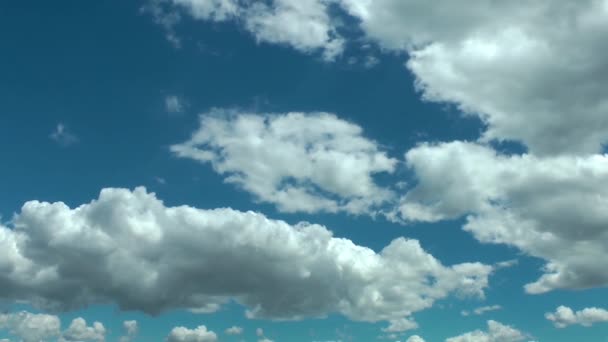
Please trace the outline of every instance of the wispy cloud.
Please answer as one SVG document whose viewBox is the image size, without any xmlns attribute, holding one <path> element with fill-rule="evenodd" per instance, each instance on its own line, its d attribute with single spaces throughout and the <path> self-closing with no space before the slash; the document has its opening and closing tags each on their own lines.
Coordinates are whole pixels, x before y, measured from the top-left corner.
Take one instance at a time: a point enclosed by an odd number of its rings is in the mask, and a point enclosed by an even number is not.
<svg viewBox="0 0 608 342">
<path fill-rule="evenodd" d="M 79 138 L 69 130 L 66 125 L 62 123 L 58 123 L 54 130 L 49 137 L 54 141 L 59 144 L 63 146 L 68 146 L 74 144 L 78 142 Z"/>
<path fill-rule="evenodd" d="M 165 97 L 165 108 L 168 113 L 181 113 L 184 109 L 184 105 L 183 100 L 179 97 L 175 95 L 170 95 Z"/>
</svg>

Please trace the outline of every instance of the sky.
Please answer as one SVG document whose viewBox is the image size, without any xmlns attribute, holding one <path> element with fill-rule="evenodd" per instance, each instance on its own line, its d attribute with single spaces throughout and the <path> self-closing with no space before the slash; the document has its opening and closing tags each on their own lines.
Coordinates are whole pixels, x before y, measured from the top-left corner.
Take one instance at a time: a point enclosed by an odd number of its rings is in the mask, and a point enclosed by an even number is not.
<svg viewBox="0 0 608 342">
<path fill-rule="evenodd" d="M 539 0 L 524 6 L 512 1 L 396 0 L 182 0 L 62 1 L 2 1 L 0 12 L 0 342 L 15 341 L 319 342 L 376 341 L 425 342 L 608 342 L 608 273 L 602 261 L 608 253 L 608 96 L 608 2 L 604 0 Z"/>
</svg>

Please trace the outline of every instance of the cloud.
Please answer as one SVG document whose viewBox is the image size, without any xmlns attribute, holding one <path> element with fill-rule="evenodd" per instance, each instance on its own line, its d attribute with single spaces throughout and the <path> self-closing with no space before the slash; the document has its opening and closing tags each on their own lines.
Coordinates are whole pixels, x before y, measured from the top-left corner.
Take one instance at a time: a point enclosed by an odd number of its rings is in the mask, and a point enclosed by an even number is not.
<svg viewBox="0 0 608 342">
<path fill-rule="evenodd" d="M 475 238 L 484 243 L 504 244 L 516 247 L 527 254 L 547 261 L 543 276 L 534 283 L 525 286 L 528 293 L 541 293 L 557 289 L 579 289 L 608 286 L 608 275 L 598 260 L 608 252 L 608 189 L 604 186 L 608 181 L 608 155 L 538 157 L 530 154 L 518 155 L 502 155 L 485 146 L 472 143 L 453 142 L 434 145 L 423 144 L 407 152 L 406 161 L 415 173 L 418 182 L 402 199 L 397 215 L 407 221 L 435 221 L 466 216 L 465 230 L 472 233 Z"/>
<path fill-rule="evenodd" d="M 344 40 L 338 32 L 328 12 L 330 4 L 326 1 L 310 0 L 274 0 L 267 2 L 241 2 L 234 0 L 151 0 L 145 8 L 150 8 L 147 12 L 151 13 L 155 21 L 165 27 L 171 37 L 175 37 L 174 28 L 181 18 L 180 13 L 185 13 L 194 19 L 217 22 L 231 20 L 242 23 L 242 27 L 252 34 L 258 42 L 262 42 L 286 45 L 305 53 L 321 52 L 325 60 L 333 60 L 342 53 L 344 46 Z"/>
<path fill-rule="evenodd" d="M 448 0 L 431 1 L 417 0 L 274 0 L 266 2 L 243 2 L 220 0 L 162 0 L 164 4 L 172 4 L 173 12 L 184 12 L 197 19 L 218 21 L 233 19 L 240 23 L 260 41 L 288 45 L 306 53 L 320 49 L 329 61 L 343 52 L 346 41 L 338 32 L 345 22 L 340 13 L 345 12 L 352 16 L 350 31 L 361 31 L 367 41 L 375 42 L 383 50 L 400 52 L 408 56 L 407 67 L 416 77 L 416 85 L 425 100 L 456 105 L 467 115 L 479 117 L 487 127 L 481 140 L 515 140 L 523 142 L 535 154 L 546 155 L 599 152 L 608 137 L 608 100 L 604 97 L 608 68 L 608 43 L 604 38 L 608 33 L 608 4 L 599 0 L 583 0 L 572 3 L 548 0 L 537 1 L 530 7 L 514 2 L 493 2 L 474 0 L 467 6 Z M 362 41 L 355 34 L 352 41 Z"/>
<path fill-rule="evenodd" d="M 72 133 L 68 129 L 63 123 L 59 123 L 49 137 L 58 144 L 62 146 L 68 146 L 78 142 L 78 138 Z"/>
<path fill-rule="evenodd" d="M 564 328 L 570 325 L 581 325 L 585 327 L 589 327 L 596 323 L 604 322 L 608 322 L 608 310 L 593 307 L 584 309 L 574 312 L 571 308 L 564 306 L 559 306 L 554 313 L 546 313 L 545 315 L 546 319 L 552 321 L 555 326 L 559 328 Z"/>
<path fill-rule="evenodd" d="M 165 108 L 168 113 L 180 113 L 184 110 L 184 106 L 183 102 L 181 98 L 175 95 L 170 95 L 165 97 Z"/>
<path fill-rule="evenodd" d="M 397 161 L 387 156 L 377 143 L 363 136 L 362 128 L 328 113 L 294 113 L 261 115 L 216 109 L 200 117 L 200 128 L 184 143 L 174 145 L 170 148 L 177 156 L 211 164 L 215 171 L 226 176 L 226 182 L 235 184 L 256 196 L 259 201 L 275 204 L 280 211 L 313 213 L 322 211 L 331 212 L 344 211 L 355 214 L 372 213 L 380 205 L 392 199 L 394 195 L 392 191 L 378 186 L 374 181 L 373 176 L 380 173 L 392 173 L 395 169 Z"/>
<path fill-rule="evenodd" d="M 94 322 L 93 326 L 87 326 L 86 322 L 83 318 L 79 317 L 73 320 L 70 325 L 65 331 L 61 332 L 61 322 L 58 316 L 46 314 L 36 314 L 24 311 L 14 313 L 0 314 L 0 330 L 6 329 L 11 334 L 17 337 L 24 342 L 37 342 L 51 340 L 56 340 L 60 342 L 101 342 L 105 341 L 105 327 L 99 322 Z"/>
<path fill-rule="evenodd" d="M 138 324 L 137 321 L 133 320 L 128 320 L 130 321 L 125 321 L 123 322 L 123 326 L 125 333 L 125 335 L 121 336 L 119 340 L 121 342 L 128 342 L 133 340 L 137 334 L 139 330 Z"/>
<path fill-rule="evenodd" d="M 396 319 L 389 322 L 390 323 L 388 327 L 382 329 L 382 331 L 387 332 L 401 332 L 417 328 L 418 326 L 416 322 L 410 319 L 406 318 L 402 318 L 400 319 Z"/>
<path fill-rule="evenodd" d="M 225 330 L 225 333 L 228 335 L 241 335 L 243 332 L 243 327 L 233 326 Z"/>
<path fill-rule="evenodd" d="M 417 335 L 412 335 L 414 336 L 410 336 L 406 341 L 407 342 L 425 342 L 425 340 L 421 337 Z"/>
<path fill-rule="evenodd" d="M 13 335 L 17 336 L 24 342 L 38 342 L 52 338 L 60 337 L 61 331 L 61 324 L 60 320 L 57 316 L 44 314 L 34 314 L 27 312 L 18 312 L 20 313 L 0 314 L 0 329 L 6 329 Z"/>
<path fill-rule="evenodd" d="M 207 330 L 206 326 L 202 325 L 194 329 L 190 329 L 183 327 L 176 327 L 172 329 L 166 340 L 168 342 L 214 342 L 218 341 L 217 336 L 214 332 Z"/>
<path fill-rule="evenodd" d="M 407 67 L 416 77 L 416 85 L 427 101 L 454 103 L 465 113 L 479 117 L 487 125 L 482 140 L 507 139 L 522 141 L 536 154 L 589 153 L 597 152 L 608 137 L 608 101 L 605 97 L 608 45 L 604 38 L 608 32 L 608 6 L 604 1 L 586 0 L 573 3 L 547 0 L 537 1 L 531 6 L 523 6 L 515 2 L 491 2 L 476 0 L 465 6 L 455 1 L 391 0 L 362 1 L 358 0 L 341 0 L 343 6 L 354 16 L 360 19 L 360 26 L 367 37 L 386 49 L 409 52 Z"/>
<path fill-rule="evenodd" d="M 61 339 L 60 337 L 60 342 L 72 342 L 97 341 L 101 342 L 105 341 L 106 330 L 103 324 L 99 322 L 94 322 L 92 326 L 88 326 L 86 320 L 82 318 L 75 318 L 72 322 L 66 331 L 65 330 Z"/>
<path fill-rule="evenodd" d="M 499 305 L 494 305 L 490 306 L 486 306 L 475 308 L 472 312 L 473 314 L 478 315 L 483 315 L 484 313 L 494 311 L 500 310 L 503 308 Z M 471 315 L 469 311 L 464 310 L 460 313 L 464 316 L 466 316 Z"/>
<path fill-rule="evenodd" d="M 62 310 L 103 303 L 115 303 L 122 309 L 156 313 L 175 308 L 203 308 L 220 304 L 233 299 L 247 307 L 247 317 L 282 319 L 299 319 L 339 313 L 353 320 L 373 322 L 399 319 L 431 307 L 435 301 L 449 295 L 482 296 L 493 268 L 479 263 L 467 263 L 445 266 L 423 250 L 418 241 L 398 238 L 378 253 L 343 238 L 337 238 L 325 227 L 304 222 L 293 225 L 252 212 L 241 212 L 230 209 L 202 210 L 187 206 L 169 207 L 143 188 L 133 190 L 108 188 L 101 191 L 98 199 L 73 209 L 62 203 L 28 201 L 12 219 L 12 228 L 0 227 L 0 297 L 23 300 L 38 307 Z"/>
<path fill-rule="evenodd" d="M 517 342 L 525 340 L 527 336 L 521 332 L 511 327 L 492 320 L 487 321 L 488 330 L 486 331 L 477 330 L 446 339 L 446 342 Z"/>
</svg>

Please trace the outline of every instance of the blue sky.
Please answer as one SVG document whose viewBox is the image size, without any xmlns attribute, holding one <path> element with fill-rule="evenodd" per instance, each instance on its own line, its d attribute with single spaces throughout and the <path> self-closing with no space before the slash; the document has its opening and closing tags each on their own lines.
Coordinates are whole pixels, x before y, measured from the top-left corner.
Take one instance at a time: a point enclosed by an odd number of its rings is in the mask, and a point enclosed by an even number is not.
<svg viewBox="0 0 608 342">
<path fill-rule="evenodd" d="M 90 2 L 7 2 L 0 4 L 0 112 L 0 218 L 0 341 L 286 341 L 446 341 L 451 342 L 608 341 L 607 274 L 601 260 L 608 252 L 607 179 L 608 103 L 605 99 L 608 7 L 604 1 L 541 1 L 528 10 L 511 3 L 468 3 L 385 0 L 283 0 L 261 1 L 219 0 L 145 0 Z M 124 321 L 137 322 L 129 336 Z M 226 333 L 233 326 L 242 328 L 242 334 Z"/>
</svg>

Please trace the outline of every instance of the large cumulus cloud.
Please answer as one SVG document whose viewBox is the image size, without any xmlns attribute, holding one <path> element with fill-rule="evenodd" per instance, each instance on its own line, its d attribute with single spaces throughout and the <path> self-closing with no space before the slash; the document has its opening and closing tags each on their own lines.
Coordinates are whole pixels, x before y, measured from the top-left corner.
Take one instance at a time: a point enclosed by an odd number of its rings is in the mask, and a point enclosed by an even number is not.
<svg viewBox="0 0 608 342">
<path fill-rule="evenodd" d="M 434 145 L 424 144 L 409 151 L 406 155 L 407 164 L 416 172 L 418 184 L 404 196 L 398 211 L 398 216 L 411 221 L 435 221 L 467 216 L 467 222 L 464 228 L 482 242 L 507 244 L 516 247 L 530 255 L 547 260 L 543 276 L 537 281 L 526 286 L 526 290 L 531 293 L 539 293 L 558 288 L 577 289 L 608 285 L 608 277 L 602 264 L 596 262 L 608 253 L 608 192 L 605 185 L 608 181 L 608 159 L 607 155 L 540 157 L 528 154 L 522 155 L 502 155 L 487 147 L 473 143 L 454 142 Z"/>
<path fill-rule="evenodd" d="M 65 309 L 98 303 L 116 303 L 122 308 L 155 313 L 174 308 L 189 308 L 211 311 L 231 298 L 248 307 L 248 316 L 281 319 L 294 319 L 323 316 L 335 312 L 360 321 L 398 320 L 432 306 L 434 301 L 455 292 L 466 295 L 482 296 L 492 268 L 477 262 L 446 266 L 424 251 L 416 240 L 396 239 L 379 253 L 335 236 L 323 226 L 306 223 L 292 225 L 252 212 L 241 212 L 229 209 L 202 210 L 186 206 L 168 207 L 143 188 L 131 190 L 110 188 L 102 190 L 99 199 L 72 209 L 63 203 L 27 202 L 13 218 L 11 227 L 0 227 L 2 297 L 25 300 L 37 306 Z"/>
</svg>

